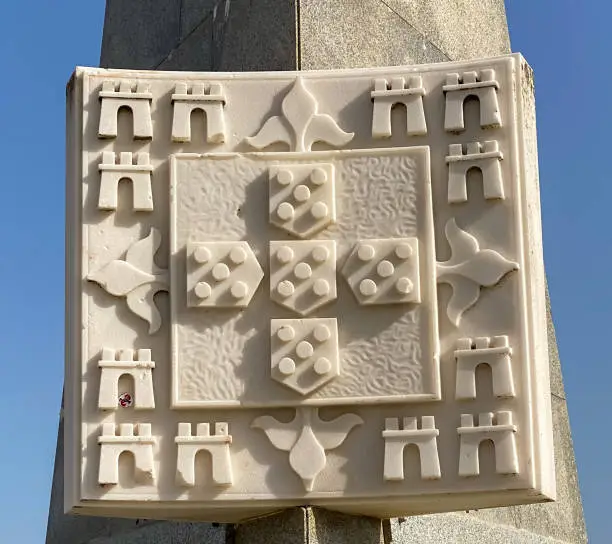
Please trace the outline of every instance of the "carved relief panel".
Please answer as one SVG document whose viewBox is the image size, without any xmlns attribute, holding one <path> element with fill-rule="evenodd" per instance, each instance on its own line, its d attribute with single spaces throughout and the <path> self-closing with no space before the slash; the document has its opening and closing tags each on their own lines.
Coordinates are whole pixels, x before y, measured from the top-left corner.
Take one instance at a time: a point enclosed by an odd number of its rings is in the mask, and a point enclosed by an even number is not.
<svg viewBox="0 0 612 544">
<path fill-rule="evenodd" d="M 177 517 L 234 522 L 289 506 L 306 504 L 382 517 L 549 500 L 554 496 L 545 340 L 543 271 L 531 104 L 521 92 L 528 68 L 519 54 L 485 61 L 347 71 L 255 74 L 187 73 L 79 69 L 72 80 L 69 99 L 68 230 L 69 339 L 67 363 L 67 507 L 79 512 L 103 515 L 119 508 L 125 516 L 154 518 L 175 510 Z"/>
</svg>

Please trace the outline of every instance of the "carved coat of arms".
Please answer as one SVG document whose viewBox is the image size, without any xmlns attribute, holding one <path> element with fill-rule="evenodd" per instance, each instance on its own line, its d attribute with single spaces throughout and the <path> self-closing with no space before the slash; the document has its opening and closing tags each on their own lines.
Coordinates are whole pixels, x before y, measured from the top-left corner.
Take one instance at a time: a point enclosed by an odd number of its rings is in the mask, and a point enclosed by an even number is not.
<svg viewBox="0 0 612 544">
<path fill-rule="evenodd" d="M 68 439 L 76 461 L 71 502 L 95 514 L 120 502 L 136 516 L 153 517 L 167 505 L 205 520 L 234 521 L 287 506 L 307 503 L 380 517 L 419 512 L 425 496 L 434 511 L 547 500 L 554 494 L 550 441 L 541 244 L 529 96 L 520 91 L 527 66 L 519 55 L 488 60 L 413 67 L 308 73 L 216 74 L 79 70 L 72 81 L 70 138 L 74 151 L 69 170 L 70 401 L 68 409 L 74 431 Z M 485 454 L 481 460 L 481 443 L 494 444 Z"/>
</svg>

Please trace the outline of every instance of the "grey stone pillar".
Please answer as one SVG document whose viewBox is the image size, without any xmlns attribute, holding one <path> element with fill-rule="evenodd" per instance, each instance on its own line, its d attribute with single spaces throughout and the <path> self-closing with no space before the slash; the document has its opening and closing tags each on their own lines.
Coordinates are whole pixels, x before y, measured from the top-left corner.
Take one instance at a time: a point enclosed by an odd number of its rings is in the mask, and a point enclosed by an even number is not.
<svg viewBox="0 0 612 544">
<path fill-rule="evenodd" d="M 107 0 L 101 58 L 102 67 L 146 69 L 215 71 L 322 69 L 425 63 L 493 56 L 511 51 L 503 0 L 129 0 Z M 298 508 L 238 526 L 218 526 L 202 523 L 153 522 L 104 518 L 67 516 L 62 513 L 62 424 L 59 433 L 47 536 L 47 544 L 93 543 L 98 544 L 180 543 L 221 544 L 378 544 L 382 542 L 430 544 L 451 543 L 584 543 L 586 537 L 569 424 L 553 324 L 549 316 L 549 336 L 558 502 L 552 503 L 396 519 L 384 522 L 307 508 Z"/>
</svg>

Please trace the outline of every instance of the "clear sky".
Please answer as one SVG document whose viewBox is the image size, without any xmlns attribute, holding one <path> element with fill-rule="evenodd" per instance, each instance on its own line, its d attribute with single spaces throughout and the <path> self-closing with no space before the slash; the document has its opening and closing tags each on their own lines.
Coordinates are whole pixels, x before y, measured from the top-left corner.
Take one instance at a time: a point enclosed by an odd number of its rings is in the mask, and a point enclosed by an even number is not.
<svg viewBox="0 0 612 544">
<path fill-rule="evenodd" d="M 104 0 L 4 0 L 0 20 L 0 43 L 4 74 L 0 88 L 0 149 L 4 158 L 0 178 L 5 198 L 0 220 L 2 248 L 0 260 L 0 409 L 5 413 L 0 438 L 0 543 L 38 544 L 44 541 L 63 377 L 63 323 L 64 135 L 64 87 L 75 65 L 98 65 L 104 6 Z M 612 103 L 607 96 L 612 90 L 610 3 L 602 0 L 559 0 L 553 1 L 511 0 L 507 6 L 513 49 L 522 52 L 535 69 L 546 266 L 562 362 L 586 518 L 592 544 L 610 543 L 612 531 L 610 508 L 612 430 L 607 418 L 611 396 L 612 364 L 606 342 L 612 339 L 612 283 L 605 278 L 612 268 L 611 229 L 612 178 L 603 158 L 611 154 L 606 137 L 612 125 Z"/>
</svg>

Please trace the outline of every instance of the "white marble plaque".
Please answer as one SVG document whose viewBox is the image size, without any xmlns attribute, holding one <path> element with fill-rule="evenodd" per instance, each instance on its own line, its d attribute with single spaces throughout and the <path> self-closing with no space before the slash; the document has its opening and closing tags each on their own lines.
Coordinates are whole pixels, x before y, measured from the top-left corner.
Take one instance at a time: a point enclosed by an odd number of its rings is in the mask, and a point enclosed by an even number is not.
<svg viewBox="0 0 612 544">
<path fill-rule="evenodd" d="M 351 513 L 383 517 L 545 501 L 555 498 L 540 220 L 532 102 L 527 92 L 530 70 L 519 54 L 484 61 L 342 71 L 225 74 L 78 69 L 68 88 L 68 336 L 66 420 L 66 509 L 79 513 L 157 518 L 186 518 L 235 522 L 290 506 L 309 504 Z"/>
</svg>

